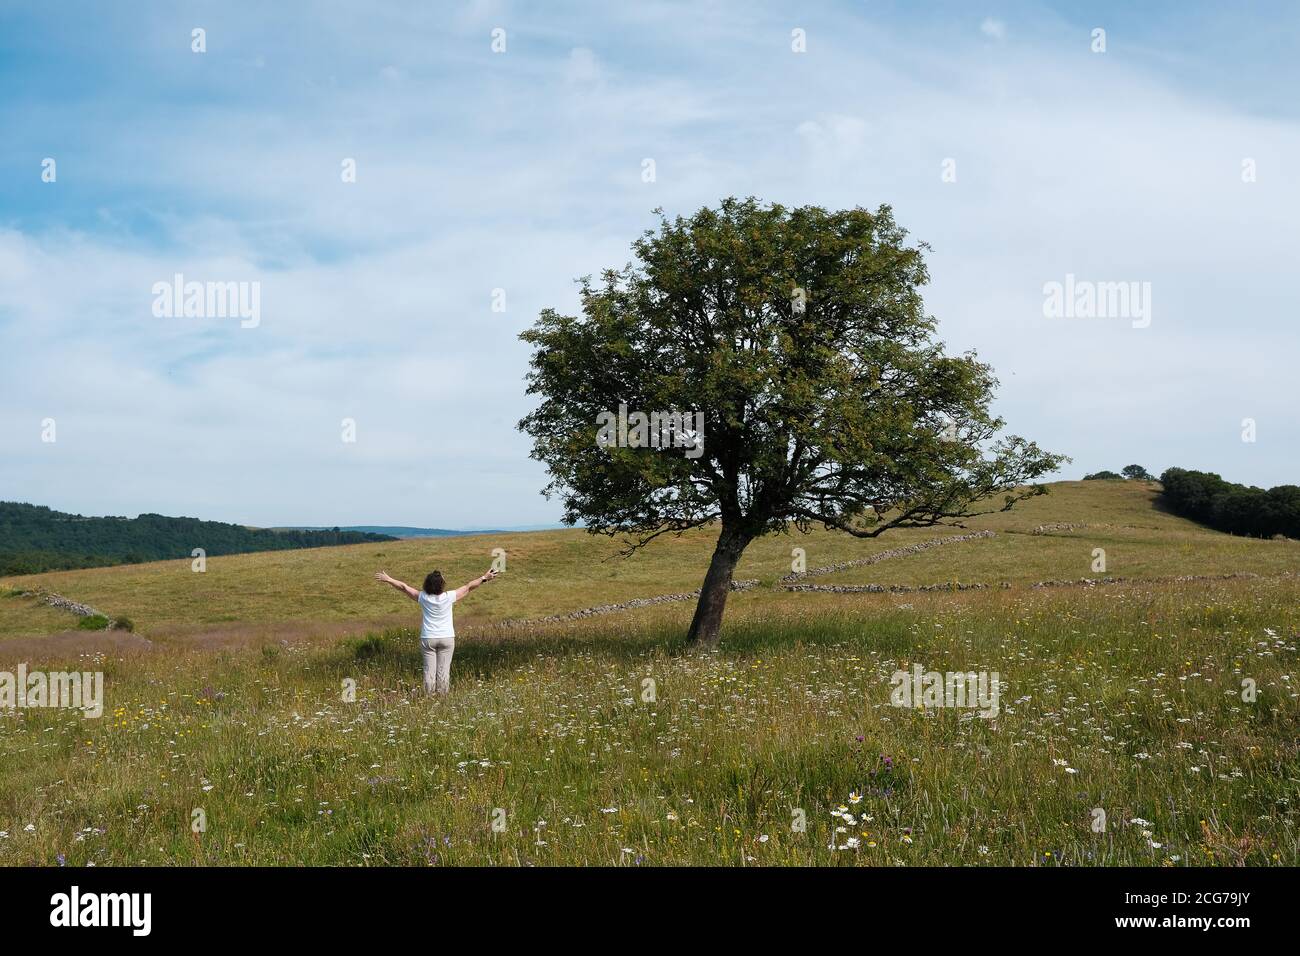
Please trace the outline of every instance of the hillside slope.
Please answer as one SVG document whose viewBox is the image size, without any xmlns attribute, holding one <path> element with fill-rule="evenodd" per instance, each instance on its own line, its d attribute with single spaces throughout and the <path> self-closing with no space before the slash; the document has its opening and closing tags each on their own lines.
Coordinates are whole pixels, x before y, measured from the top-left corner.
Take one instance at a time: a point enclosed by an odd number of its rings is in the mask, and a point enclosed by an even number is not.
<svg viewBox="0 0 1300 956">
<path fill-rule="evenodd" d="M 228 556 L 208 560 L 206 573 L 193 573 L 189 560 L 8 578 L 2 583 L 12 589 L 45 589 L 90 605 L 111 616 L 127 616 L 146 634 L 297 622 L 378 625 L 409 623 L 413 618 L 409 602 L 370 580 L 379 568 L 415 585 L 436 566 L 455 584 L 486 570 L 497 548 L 507 553 L 507 575 L 477 593 L 457 618 L 462 623 L 552 615 L 585 607 L 692 590 L 700 586 L 715 534 L 704 528 L 677 538 L 662 538 L 631 558 L 620 557 L 618 541 L 576 530 L 485 535 Z M 817 577 L 817 584 L 925 584 L 957 581 L 1026 585 L 1039 580 L 1113 576 L 1138 577 L 1244 573 L 1268 574 L 1300 569 L 1300 543 L 1234 538 L 1158 510 L 1154 484 L 1091 481 L 1052 483 L 1047 495 L 1022 502 L 1013 510 L 972 519 L 969 530 L 993 530 L 994 536 L 946 546 Z M 811 570 L 962 533 L 949 527 L 895 531 L 868 540 L 823 530 L 766 537 L 750 546 L 737 575 L 771 584 L 792 570 L 792 548 L 803 548 Z M 50 633 L 50 612 L 28 599 L 11 597 L 0 601 L 0 636 Z M 1092 572 L 1095 548 L 1106 549 L 1106 572 Z"/>
<path fill-rule="evenodd" d="M 14 502 L 0 502 L 0 574 L 24 574 L 50 570 L 95 567 L 144 562 L 191 555 L 196 547 L 213 556 L 249 552 L 306 548 L 388 540 L 388 535 L 336 529 L 259 529 L 229 523 L 143 513 L 135 518 L 117 517 L 94 517 L 59 512 L 43 506 Z"/>
</svg>

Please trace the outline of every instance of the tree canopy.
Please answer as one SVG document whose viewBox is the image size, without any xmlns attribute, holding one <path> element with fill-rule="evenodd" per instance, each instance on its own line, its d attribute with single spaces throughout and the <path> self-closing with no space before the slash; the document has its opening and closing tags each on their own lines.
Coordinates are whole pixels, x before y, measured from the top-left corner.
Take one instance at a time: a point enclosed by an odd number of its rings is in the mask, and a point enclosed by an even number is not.
<svg viewBox="0 0 1300 956">
<path fill-rule="evenodd" d="M 719 539 L 691 629 L 692 641 L 715 642 L 733 571 L 745 546 L 759 535 L 819 525 L 870 538 L 893 528 L 953 523 L 987 510 L 1004 509 L 1043 489 L 1026 485 L 1064 460 L 1019 437 L 996 438 L 1004 423 L 989 410 L 996 379 L 974 354 L 946 355 L 919 292 L 928 279 L 923 244 L 910 245 L 888 206 L 831 211 L 815 206 L 792 208 L 733 198 L 688 217 L 666 218 L 633 243 L 634 263 L 580 280 L 581 314 L 573 317 L 548 308 L 521 338 L 534 347 L 528 389 L 541 403 L 519 423 L 552 477 L 546 492 L 562 497 L 566 524 L 582 520 L 592 533 L 631 533 L 630 551 L 659 535 L 717 523 Z M 703 424 L 680 440 L 644 442 L 647 429 L 628 428 L 619 441 L 597 440 L 598 424 L 612 413 L 664 418 L 676 413 Z M 978 511 L 978 504 L 1000 495 L 1001 501 Z"/>
<path fill-rule="evenodd" d="M 1266 489 L 1225 481 L 1219 474 L 1176 468 L 1168 468 L 1160 477 L 1162 486 L 1161 499 L 1171 511 L 1226 533 L 1258 537 L 1281 536 L 1300 539 L 1300 486 L 1282 485 Z"/>
<path fill-rule="evenodd" d="M 0 574 L 9 575 L 190 557 L 193 548 L 202 548 L 210 556 L 270 550 L 278 550 L 392 540 L 391 536 L 357 532 L 256 529 L 232 524 L 145 513 L 135 518 L 115 517 L 90 517 L 53 511 L 47 507 L 15 502 L 0 502 Z"/>
</svg>

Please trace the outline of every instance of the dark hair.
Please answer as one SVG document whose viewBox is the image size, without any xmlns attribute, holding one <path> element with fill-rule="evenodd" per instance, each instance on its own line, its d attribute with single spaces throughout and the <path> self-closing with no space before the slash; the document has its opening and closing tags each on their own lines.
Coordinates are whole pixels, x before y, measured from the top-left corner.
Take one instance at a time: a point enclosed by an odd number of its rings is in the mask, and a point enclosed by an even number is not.
<svg viewBox="0 0 1300 956">
<path fill-rule="evenodd" d="M 430 595 L 437 595 L 441 593 L 445 590 L 445 583 L 441 571 L 435 570 L 427 575 L 424 581 L 423 590 Z"/>
</svg>

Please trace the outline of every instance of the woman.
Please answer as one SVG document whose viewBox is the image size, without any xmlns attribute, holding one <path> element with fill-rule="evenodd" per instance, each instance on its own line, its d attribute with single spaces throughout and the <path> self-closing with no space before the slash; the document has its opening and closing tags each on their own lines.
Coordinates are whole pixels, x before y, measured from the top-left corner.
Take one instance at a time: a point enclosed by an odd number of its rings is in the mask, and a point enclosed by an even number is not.
<svg viewBox="0 0 1300 956">
<path fill-rule="evenodd" d="M 417 590 L 382 571 L 375 574 L 375 579 L 391 586 L 419 603 L 422 612 L 421 641 L 423 660 L 424 687 L 426 694 L 446 695 L 449 691 L 451 661 L 454 651 L 454 631 L 452 613 L 452 605 L 483 584 L 497 577 L 497 570 L 490 570 L 480 577 L 453 591 L 447 591 L 442 573 L 436 570 L 426 576 L 422 591 Z"/>
</svg>

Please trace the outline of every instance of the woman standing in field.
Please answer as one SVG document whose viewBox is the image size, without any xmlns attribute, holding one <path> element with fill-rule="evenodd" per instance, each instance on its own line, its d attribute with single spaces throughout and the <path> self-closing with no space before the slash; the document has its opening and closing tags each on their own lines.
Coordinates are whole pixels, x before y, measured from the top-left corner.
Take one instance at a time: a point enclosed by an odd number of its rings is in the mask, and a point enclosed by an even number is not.
<svg viewBox="0 0 1300 956">
<path fill-rule="evenodd" d="M 451 661 L 455 647 L 452 605 L 483 584 L 495 578 L 499 572 L 491 570 L 456 590 L 447 591 L 442 572 L 435 570 L 426 576 L 423 589 L 419 591 L 381 571 L 375 574 L 375 579 L 391 586 L 419 603 L 422 613 L 420 640 L 423 658 L 424 687 L 426 694 L 446 695 L 449 691 Z"/>
</svg>

